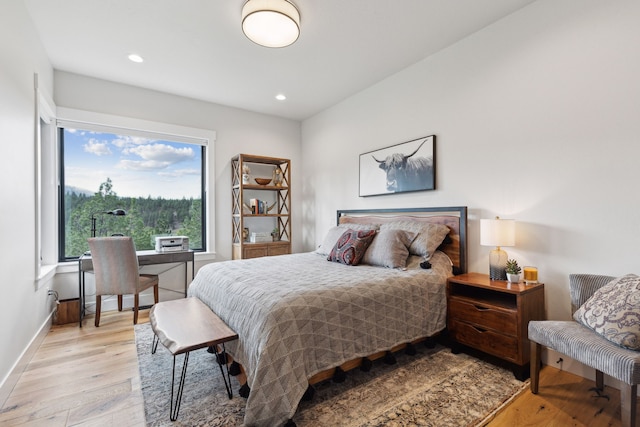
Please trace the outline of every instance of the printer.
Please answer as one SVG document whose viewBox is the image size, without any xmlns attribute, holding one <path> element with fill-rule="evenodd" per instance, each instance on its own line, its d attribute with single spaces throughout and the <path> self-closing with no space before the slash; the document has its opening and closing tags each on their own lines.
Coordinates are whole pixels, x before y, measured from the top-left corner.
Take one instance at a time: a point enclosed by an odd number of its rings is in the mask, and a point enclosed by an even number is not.
<svg viewBox="0 0 640 427">
<path fill-rule="evenodd" d="M 187 251 L 189 250 L 189 238 L 186 236 L 155 236 L 155 251 L 160 253 L 164 252 Z"/>
</svg>

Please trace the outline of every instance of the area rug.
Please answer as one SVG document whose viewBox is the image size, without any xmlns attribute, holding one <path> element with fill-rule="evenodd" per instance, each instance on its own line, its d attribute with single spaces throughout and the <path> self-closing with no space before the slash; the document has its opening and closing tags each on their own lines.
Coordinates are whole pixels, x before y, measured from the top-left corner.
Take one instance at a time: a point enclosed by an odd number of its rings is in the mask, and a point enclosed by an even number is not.
<svg viewBox="0 0 640 427">
<path fill-rule="evenodd" d="M 510 371 L 462 353 L 453 355 L 447 347 L 437 345 L 432 350 L 418 345 L 416 355 L 410 356 L 400 352 L 396 353 L 397 363 L 393 365 L 384 364 L 382 360 L 375 361 L 370 371 L 352 370 L 342 384 L 328 381 L 315 385 L 315 394 L 312 400 L 301 402 L 293 420 L 298 427 L 339 426 L 351 427 L 394 426 L 483 426 L 501 406 L 527 388 L 528 382 L 518 381 Z M 149 324 L 135 325 L 135 335 L 147 426 L 219 426 L 230 427 L 243 425 L 245 399 L 238 395 L 239 383 L 232 377 L 233 399 L 228 398 L 220 371 L 214 356 L 203 349 L 190 353 L 186 382 L 178 420 L 174 422 L 169 421 L 169 407 L 171 387 L 172 355 L 160 344 L 155 355 L 150 354 L 153 333 Z M 182 365 L 183 355 L 177 356 L 177 371 Z"/>
</svg>

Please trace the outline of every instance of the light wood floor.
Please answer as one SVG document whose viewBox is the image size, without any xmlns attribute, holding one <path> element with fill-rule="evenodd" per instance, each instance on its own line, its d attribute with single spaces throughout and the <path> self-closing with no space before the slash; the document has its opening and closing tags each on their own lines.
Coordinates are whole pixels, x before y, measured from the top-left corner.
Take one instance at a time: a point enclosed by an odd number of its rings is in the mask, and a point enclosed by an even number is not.
<svg viewBox="0 0 640 427">
<path fill-rule="evenodd" d="M 144 411 L 138 370 L 131 311 L 103 313 L 100 328 L 93 327 L 93 316 L 86 317 L 83 329 L 74 324 L 53 327 L 21 377 L 0 412 L 0 426 L 145 426 Z M 609 387 L 604 390 L 608 398 L 599 397 L 588 389 L 594 386 L 593 382 L 552 367 L 545 367 L 541 374 L 540 394 L 534 396 L 527 390 L 510 404 L 489 423 L 489 427 L 536 426 L 584 426 L 595 427 L 620 425 L 619 392 Z M 140 312 L 140 323 L 148 321 L 148 310 Z"/>
</svg>

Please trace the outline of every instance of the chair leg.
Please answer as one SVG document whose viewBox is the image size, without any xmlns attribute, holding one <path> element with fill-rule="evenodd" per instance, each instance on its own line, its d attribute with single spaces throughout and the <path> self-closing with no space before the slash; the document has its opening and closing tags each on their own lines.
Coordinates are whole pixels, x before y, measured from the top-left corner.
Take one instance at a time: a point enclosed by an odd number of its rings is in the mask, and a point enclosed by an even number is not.
<svg viewBox="0 0 640 427">
<path fill-rule="evenodd" d="M 636 425 L 637 392 L 637 385 L 622 384 L 621 389 L 621 411 L 622 427 L 635 427 Z"/>
<path fill-rule="evenodd" d="M 602 371 L 596 370 L 596 388 L 601 391 L 604 390 L 604 375 Z"/>
<path fill-rule="evenodd" d="M 134 325 L 137 324 L 138 319 L 139 299 L 139 295 L 137 292 L 134 296 L 134 317 L 133 321 Z"/>
<path fill-rule="evenodd" d="M 123 307 L 123 295 L 121 294 L 119 295 L 117 295 L 118 309 L 118 311 L 122 311 Z"/>
<path fill-rule="evenodd" d="M 533 394 L 537 394 L 539 387 L 539 377 L 541 358 L 541 344 L 531 341 L 530 372 L 530 377 L 531 381 L 530 385 L 530 389 Z"/>
<path fill-rule="evenodd" d="M 95 327 L 99 327 L 100 318 L 101 310 L 101 295 L 96 295 L 96 304 L 95 323 L 94 321 Z"/>
</svg>

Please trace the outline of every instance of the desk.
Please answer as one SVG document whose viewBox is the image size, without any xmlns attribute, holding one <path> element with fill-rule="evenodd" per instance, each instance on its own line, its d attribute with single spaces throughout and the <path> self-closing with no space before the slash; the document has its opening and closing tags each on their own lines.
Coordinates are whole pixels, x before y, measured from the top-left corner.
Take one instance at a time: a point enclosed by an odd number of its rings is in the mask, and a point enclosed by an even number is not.
<svg viewBox="0 0 640 427">
<path fill-rule="evenodd" d="M 136 251 L 139 266 L 173 263 L 185 263 L 185 280 L 184 295 L 187 296 L 188 278 L 188 271 L 187 266 L 190 261 L 191 265 L 191 279 L 193 280 L 195 272 L 194 251 L 181 251 L 160 253 L 153 250 Z M 82 322 L 85 312 L 85 272 L 93 270 L 93 266 L 92 259 L 90 254 L 84 254 L 78 258 L 79 269 L 79 326 L 82 327 Z"/>
</svg>

